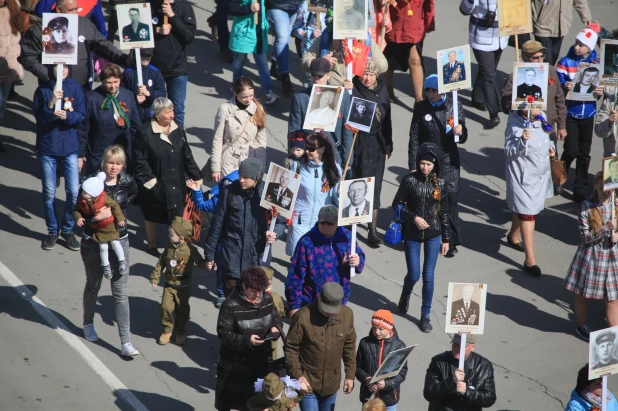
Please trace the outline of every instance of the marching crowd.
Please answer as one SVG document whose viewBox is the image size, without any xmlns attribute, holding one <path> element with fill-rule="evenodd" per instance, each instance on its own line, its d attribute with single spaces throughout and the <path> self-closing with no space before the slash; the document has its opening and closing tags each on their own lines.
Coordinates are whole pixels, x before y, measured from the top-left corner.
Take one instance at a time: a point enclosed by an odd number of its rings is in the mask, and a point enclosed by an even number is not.
<svg viewBox="0 0 618 411">
<path fill-rule="evenodd" d="M 438 256 L 454 258 L 464 242 L 459 220 L 460 160 L 458 145 L 469 139 L 464 106 L 439 90 L 439 78 L 423 62 L 423 41 L 437 27 L 434 0 L 372 0 L 376 23 L 365 34 L 370 58 L 353 79 L 346 75 L 345 44 L 333 38 L 333 12 L 315 13 L 301 0 L 216 0 L 216 11 L 207 21 L 223 61 L 231 63 L 233 96 L 218 107 L 209 161 L 204 166 L 196 164 L 184 130 L 188 74 L 187 49 L 195 38 L 198 24 L 191 3 L 185 0 L 151 0 L 155 48 L 140 50 L 140 62 L 112 44 L 118 30 L 115 6 L 142 0 L 111 0 L 113 12 L 106 27 L 101 1 L 82 6 L 81 0 L 0 0 L 0 126 L 15 85 L 30 71 L 39 83 L 32 100 L 36 127 L 36 155 L 41 167 L 42 197 L 47 234 L 40 247 L 52 251 L 61 236 L 69 250 L 80 251 L 86 276 L 83 298 L 83 337 L 95 342 L 94 313 L 103 279 L 110 280 L 123 357 L 140 354 L 131 342 L 128 282 L 131 249 L 126 221 L 127 206 L 138 205 L 143 213 L 147 252 L 154 257 L 150 285 L 163 288 L 159 344 L 185 344 L 194 266 L 216 272 L 219 348 L 215 404 L 217 410 L 287 410 L 299 403 L 301 411 L 333 410 L 343 377 L 343 392 L 349 395 L 358 379 L 363 410 L 396 410 L 408 365 L 384 380 L 372 379 L 390 352 L 407 347 L 398 335 L 390 310 L 375 311 L 368 334 L 357 344 L 350 290 L 350 269 L 360 275 L 372 251 L 351 247 L 351 230 L 338 224 L 338 205 L 346 195 L 363 214 L 372 214 L 366 245 L 373 250 L 384 243 L 377 226 L 377 213 L 385 199 L 401 222 L 407 270 L 398 304 L 398 313 L 407 314 L 412 288 L 422 279 L 421 332 L 432 332 L 430 317 Z M 521 61 L 550 63 L 547 110 L 511 110 L 512 93 L 521 93 L 511 74 L 505 85 L 497 83 L 496 74 L 501 55 L 512 39 L 498 34 L 497 0 L 460 0 L 459 11 L 469 19 L 469 42 L 479 68 L 472 92 L 471 106 L 489 113 L 488 128 L 498 127 L 501 111 L 508 115 L 505 131 L 505 162 L 508 209 L 513 213 L 507 244 L 525 254 L 522 270 L 535 277 L 543 275 L 534 251 L 535 222 L 547 198 L 564 193 L 565 176 L 554 172 L 555 164 L 576 165 L 572 200 L 582 204 L 578 218 L 581 242 L 563 285 L 575 294 L 576 335 L 588 342 L 587 309 L 589 299 L 605 300 L 609 326 L 618 325 L 618 235 L 609 192 L 604 191 L 602 173 L 587 187 L 593 134 L 604 139 L 604 157 L 616 151 L 617 104 L 615 87 L 594 87 L 590 90 L 599 102 L 567 100 L 568 91 L 591 83 L 574 83 L 578 64 L 596 62 L 599 38 L 618 38 L 593 21 L 586 0 L 532 0 L 534 36 L 520 35 Z M 496 392 L 492 363 L 475 352 L 476 336 L 466 336 L 464 369 L 459 368 L 461 336 L 454 335 L 451 350 L 435 356 L 427 369 L 423 394 L 431 410 L 478 410 L 494 405 Z M 275 187 L 265 187 L 268 111 L 257 98 L 255 84 L 241 73 L 248 54 L 253 54 L 259 72 L 263 105 L 270 106 L 282 100 L 274 91 L 273 78 L 279 81 L 288 107 L 288 156 L 282 166 L 301 176 L 292 218 L 286 219 L 259 206 L 263 191 L 278 199 L 288 191 L 289 177 L 282 176 Z M 391 105 L 400 103 L 393 90 L 394 71 L 409 71 L 415 99 L 408 144 L 408 169 L 393 199 L 380 198 L 385 166 L 394 149 Z M 43 66 L 42 13 L 78 14 L 77 65 Z M 345 88 L 334 131 L 303 130 L 313 86 L 333 85 Z M 601 381 L 588 378 L 588 367 L 581 368 L 567 411 L 600 408 Z M 273 292 L 270 244 L 284 237 L 289 264 L 284 297 Z M 354 96 L 377 104 L 369 131 L 354 131 L 345 125 Z M 373 209 L 351 199 L 360 193 L 365 199 L 366 184 L 351 185 L 348 192 L 341 192 L 342 179 L 374 177 Z M 308 87 L 296 91 L 290 77 L 290 41 L 293 37 Z M 560 53 L 564 35 L 570 31 L 573 7 L 586 27 L 570 43 L 567 55 Z M 445 76 L 471 76 L 451 54 Z M 64 177 L 65 210 L 55 210 L 58 177 Z M 167 226 L 169 241 L 163 249 L 156 244 L 156 225 Z M 59 17 L 50 21 L 51 34 L 67 29 L 67 18 Z M 269 58 L 268 30 L 276 37 Z M 277 342 L 283 344 L 284 357 L 278 359 Z M 286 338 L 282 320 L 291 322 Z M 558 161 L 558 141 L 565 142 Z M 56 76 L 62 76 L 62 88 L 56 87 Z M 612 394 L 609 409 L 618 409 Z M 367 107 L 351 107 L 363 114 Z"/>
</svg>

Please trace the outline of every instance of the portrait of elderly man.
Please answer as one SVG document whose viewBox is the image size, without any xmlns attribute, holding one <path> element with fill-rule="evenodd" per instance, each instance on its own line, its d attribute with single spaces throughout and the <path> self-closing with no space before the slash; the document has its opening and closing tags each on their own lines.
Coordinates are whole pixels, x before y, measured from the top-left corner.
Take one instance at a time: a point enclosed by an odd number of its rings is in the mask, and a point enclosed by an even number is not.
<svg viewBox="0 0 618 411">
<path fill-rule="evenodd" d="M 140 12 L 138 8 L 129 8 L 129 16 L 131 24 L 124 26 L 122 30 L 122 42 L 133 42 L 150 41 L 150 30 L 148 25 L 140 22 Z"/>
<path fill-rule="evenodd" d="M 332 108 L 332 104 L 335 99 L 335 92 L 330 90 L 324 90 L 319 95 L 318 107 L 308 114 L 306 120 L 309 125 L 322 125 L 334 123 L 337 121 L 337 112 Z M 314 98 L 318 98 L 317 92 Z"/>
<path fill-rule="evenodd" d="M 517 86 L 517 99 L 527 100 L 525 99 L 529 96 L 532 96 L 536 100 L 543 98 L 542 91 L 541 87 L 535 84 L 536 76 L 536 71 L 532 68 L 527 68 L 524 73 L 524 82 Z"/>
<path fill-rule="evenodd" d="M 359 180 L 353 182 L 349 185 L 347 195 L 350 201 L 350 204 L 342 210 L 342 217 L 344 218 L 368 215 L 372 209 L 370 202 L 366 200 L 366 196 L 368 189 L 368 183 L 364 180 Z"/>
<path fill-rule="evenodd" d="M 294 194 L 288 187 L 293 177 L 293 173 L 289 171 L 285 170 L 281 172 L 279 179 L 279 183 L 273 182 L 269 183 L 267 187 L 267 191 L 265 196 L 265 200 L 271 203 L 281 207 L 289 211 Z"/>
<path fill-rule="evenodd" d="M 454 51 L 450 51 L 448 54 L 448 63 L 443 66 L 443 83 L 448 84 L 461 81 L 465 81 L 466 77 L 465 65 L 464 62 L 457 61 L 457 53 Z"/>
<path fill-rule="evenodd" d="M 355 8 L 355 0 L 341 0 L 341 4 L 343 5 L 344 11 L 340 13 L 337 19 L 337 30 L 363 30 L 365 27 L 365 20 L 362 13 Z"/>
<path fill-rule="evenodd" d="M 608 331 L 598 335 L 595 340 L 599 361 L 593 365 L 592 369 L 597 369 L 609 366 L 618 364 L 618 360 L 614 356 L 614 352 L 616 336 L 616 333 L 612 331 Z"/>
<path fill-rule="evenodd" d="M 48 26 L 51 30 L 51 41 L 46 43 L 44 52 L 47 54 L 60 54 L 65 55 L 75 53 L 75 45 L 72 43 L 76 40 L 71 38 L 71 34 L 69 30 L 69 20 L 65 17 L 57 17 L 49 21 Z"/>
<path fill-rule="evenodd" d="M 472 300 L 474 293 L 474 285 L 470 284 L 465 284 L 462 289 L 462 298 L 453 302 L 451 308 L 451 324 L 458 325 L 479 325 L 480 315 L 480 306 L 477 302 Z"/>
<path fill-rule="evenodd" d="M 587 67 L 583 72 L 580 78 L 580 81 L 576 83 L 573 89 L 573 93 L 591 94 L 595 89 L 598 81 L 599 75 L 599 69 L 595 67 Z"/>
</svg>

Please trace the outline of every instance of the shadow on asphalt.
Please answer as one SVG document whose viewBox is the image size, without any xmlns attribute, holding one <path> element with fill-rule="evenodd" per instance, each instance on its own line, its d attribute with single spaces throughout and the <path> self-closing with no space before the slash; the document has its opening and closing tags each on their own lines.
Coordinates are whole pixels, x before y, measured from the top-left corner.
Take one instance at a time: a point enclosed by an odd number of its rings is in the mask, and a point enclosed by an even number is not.
<svg viewBox="0 0 618 411">
<path fill-rule="evenodd" d="M 190 411 L 195 410 L 195 408 L 186 403 L 176 399 L 158 394 L 133 390 L 127 390 L 135 396 L 147 409 L 154 410 Z M 115 391 L 114 394 L 116 397 L 115 404 L 121 411 L 134 411 L 134 408 L 123 399 L 119 391 Z"/>
</svg>

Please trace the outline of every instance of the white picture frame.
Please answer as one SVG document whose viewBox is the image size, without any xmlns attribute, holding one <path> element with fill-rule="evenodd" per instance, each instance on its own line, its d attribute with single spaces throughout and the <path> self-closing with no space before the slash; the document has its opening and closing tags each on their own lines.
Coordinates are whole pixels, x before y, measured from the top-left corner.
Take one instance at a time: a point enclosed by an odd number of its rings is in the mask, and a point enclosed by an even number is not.
<svg viewBox="0 0 618 411">
<path fill-rule="evenodd" d="M 375 116 L 375 111 L 377 108 L 377 103 L 357 97 L 352 97 L 349 111 L 347 114 L 346 124 L 361 131 L 370 132 L 372 123 L 373 123 Z"/>
<path fill-rule="evenodd" d="M 368 384 L 374 384 L 382 380 L 393 377 L 399 374 L 402 368 L 405 364 L 412 351 L 417 345 L 418 344 L 406 347 L 390 352 L 388 356 L 382 361 L 382 363 Z"/>
<path fill-rule="evenodd" d="M 601 39 L 600 56 L 600 80 L 599 84 L 603 86 L 618 87 L 618 40 Z"/>
<path fill-rule="evenodd" d="M 344 226 L 352 224 L 367 223 L 371 222 L 373 217 L 373 206 L 375 177 L 367 177 L 340 181 L 340 188 L 338 222 L 338 226 Z M 353 203 L 353 201 L 358 201 L 357 207 Z M 356 216 L 356 208 L 358 209 L 358 216 Z"/>
<path fill-rule="evenodd" d="M 334 132 L 336 128 L 343 97 L 345 91 L 342 87 L 326 85 L 313 85 L 311 92 L 306 115 L 303 124 L 303 129 L 308 130 L 319 130 L 329 132 Z M 329 100 L 327 104 L 324 99 Z M 330 97 L 325 96 L 330 95 Z"/>
<path fill-rule="evenodd" d="M 269 210 L 275 207 L 278 214 L 288 219 L 292 218 L 295 202 L 297 197 L 301 179 L 299 174 L 271 162 L 269 168 L 265 181 L 265 185 L 260 202 L 260 206 Z"/>
<path fill-rule="evenodd" d="M 440 94 L 456 90 L 471 88 L 471 77 L 470 46 L 468 44 L 460 46 L 454 47 L 437 51 L 437 56 L 438 90 Z M 453 56 L 455 59 L 453 62 Z"/>
<path fill-rule="evenodd" d="M 365 40 L 367 37 L 368 21 L 368 0 L 334 0 L 333 9 L 333 39 L 352 39 Z M 353 7 L 349 8 L 350 4 Z"/>
<path fill-rule="evenodd" d="M 150 3 L 136 3 L 132 4 L 119 4 L 116 6 L 117 10 L 120 45 L 120 50 L 129 50 L 137 48 L 154 48 L 154 36 L 151 7 Z M 137 18 L 136 27 L 132 26 L 133 22 L 133 18 Z"/>
<path fill-rule="evenodd" d="M 592 101 L 596 102 L 596 98 L 593 93 L 594 89 L 599 86 L 600 78 L 600 64 L 584 63 L 580 63 L 578 66 L 577 72 L 573 80 L 574 85 L 573 89 L 569 90 L 566 96 L 566 100 L 583 101 Z"/>
<path fill-rule="evenodd" d="M 84 38 L 78 34 L 78 14 L 43 13 L 42 20 L 42 57 L 41 61 L 43 65 L 51 65 L 60 64 L 77 65 L 78 42 L 85 42 Z"/>
<path fill-rule="evenodd" d="M 512 102 L 511 110 L 529 110 L 534 109 L 543 110 L 547 110 L 547 105 L 549 81 L 549 64 L 545 63 L 529 63 L 515 62 L 513 68 L 513 85 Z M 534 97 L 534 102 L 528 102 L 528 96 Z"/>
<path fill-rule="evenodd" d="M 596 379 L 606 375 L 610 375 L 618 373 L 618 360 L 616 350 L 616 338 L 618 335 L 618 326 L 615 326 L 596 331 L 590 333 L 589 342 L 589 380 Z"/>
<path fill-rule="evenodd" d="M 445 327 L 445 332 L 455 334 L 459 333 L 484 334 L 485 313 L 486 309 L 487 284 L 479 283 L 458 283 L 450 282 L 448 288 L 447 305 Z"/>
<path fill-rule="evenodd" d="M 612 191 L 618 189 L 618 156 L 612 156 L 603 158 L 602 174 L 603 184 L 603 191 Z"/>
</svg>

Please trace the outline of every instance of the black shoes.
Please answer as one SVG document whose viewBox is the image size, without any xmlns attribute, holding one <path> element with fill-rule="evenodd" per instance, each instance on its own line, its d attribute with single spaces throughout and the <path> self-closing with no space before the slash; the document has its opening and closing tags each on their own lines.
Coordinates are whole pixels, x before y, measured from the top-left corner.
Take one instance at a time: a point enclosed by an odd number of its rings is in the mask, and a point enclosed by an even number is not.
<svg viewBox="0 0 618 411">
<path fill-rule="evenodd" d="M 42 242 L 41 247 L 42 249 L 47 250 L 52 250 L 55 246 L 58 237 L 59 236 L 54 233 L 49 232 Z"/>
<path fill-rule="evenodd" d="M 409 293 L 404 290 L 401 295 L 398 305 L 398 309 L 400 314 L 406 314 L 409 309 L 409 302 L 411 294 L 411 292 L 409 292 Z"/>
<path fill-rule="evenodd" d="M 471 106 L 476 109 L 482 111 L 487 111 L 486 104 L 484 103 L 480 103 L 473 101 L 471 101 Z"/>
<path fill-rule="evenodd" d="M 455 256 L 458 252 L 456 245 L 449 245 L 449 249 L 445 255 L 446 258 L 451 258 Z"/>
<path fill-rule="evenodd" d="M 378 247 L 383 243 L 382 239 L 380 239 L 378 234 L 376 230 L 374 229 L 370 229 L 368 233 L 367 241 L 369 245 L 371 245 L 377 248 Z"/>
<path fill-rule="evenodd" d="M 271 77 L 278 79 L 279 77 L 277 62 L 276 61 L 272 61 L 271 63 L 270 72 Z"/>
<path fill-rule="evenodd" d="M 497 127 L 500 123 L 499 113 L 491 113 L 490 116 L 489 128 L 493 128 Z"/>
<path fill-rule="evenodd" d="M 282 74 L 281 73 L 280 78 L 282 85 L 282 92 L 288 94 L 293 92 L 294 91 L 292 83 L 290 77 L 289 73 L 285 73 L 287 74 Z"/>
<path fill-rule="evenodd" d="M 155 257 L 159 258 L 160 256 L 160 254 L 157 248 L 156 247 L 152 247 L 147 249 L 147 253 Z"/>
<path fill-rule="evenodd" d="M 587 199 L 587 196 L 583 194 L 575 192 L 572 197 L 573 201 L 579 204 L 580 204 Z"/>
<path fill-rule="evenodd" d="M 433 328 L 431 324 L 430 320 L 428 316 L 422 316 L 421 319 L 420 327 L 419 327 L 422 332 L 427 333 L 431 332 Z"/>
<path fill-rule="evenodd" d="M 542 272 L 539 266 L 537 265 L 535 265 L 531 267 L 527 266 L 524 261 L 523 266 L 523 268 L 525 272 L 534 277 L 540 277 L 542 274 Z"/>
<path fill-rule="evenodd" d="M 68 233 L 63 233 L 62 232 L 61 237 L 65 240 L 67 248 L 68 248 L 73 251 L 79 251 L 80 249 L 80 244 L 73 233 L 74 232 L 70 232 Z"/>
<path fill-rule="evenodd" d="M 516 243 L 511 241 L 511 240 L 507 235 L 507 241 L 509 245 L 510 246 L 516 250 L 522 252 L 524 252 L 523 242 L 519 241 L 521 242 Z"/>
<path fill-rule="evenodd" d="M 555 186 L 554 187 L 554 195 L 559 196 L 562 194 L 563 186 L 559 185 Z"/>
</svg>

